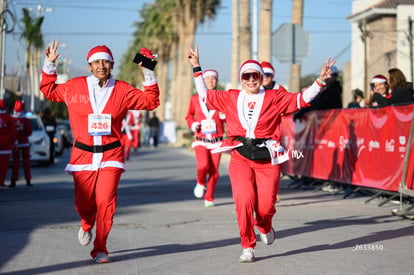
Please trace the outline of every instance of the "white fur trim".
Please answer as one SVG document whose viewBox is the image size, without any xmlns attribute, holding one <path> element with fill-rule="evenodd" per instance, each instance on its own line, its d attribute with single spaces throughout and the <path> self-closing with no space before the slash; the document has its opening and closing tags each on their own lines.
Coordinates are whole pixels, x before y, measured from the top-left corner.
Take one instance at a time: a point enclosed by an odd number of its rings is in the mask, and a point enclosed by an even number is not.
<svg viewBox="0 0 414 275">
<path fill-rule="evenodd" d="M 318 94 L 320 92 L 320 88 L 316 81 L 302 93 L 303 100 L 307 103 L 310 103 Z"/>
<path fill-rule="evenodd" d="M 206 70 L 205 72 L 204 70 L 203 76 L 204 78 L 208 76 L 212 76 L 216 78 L 217 80 L 218 78 L 218 73 L 216 71 L 210 70 Z"/>
<path fill-rule="evenodd" d="M 196 132 L 196 128 L 201 125 L 200 124 L 199 122 L 194 122 L 191 126 L 191 130 L 194 132 Z"/>
<path fill-rule="evenodd" d="M 96 60 L 108 60 L 112 62 L 113 62 L 113 60 L 110 54 L 109 54 L 105 52 L 98 52 L 90 56 L 87 62 L 90 63 Z"/>
<path fill-rule="evenodd" d="M 274 72 L 271 68 L 265 67 L 263 69 L 264 73 L 270 73 L 274 74 Z"/>
</svg>

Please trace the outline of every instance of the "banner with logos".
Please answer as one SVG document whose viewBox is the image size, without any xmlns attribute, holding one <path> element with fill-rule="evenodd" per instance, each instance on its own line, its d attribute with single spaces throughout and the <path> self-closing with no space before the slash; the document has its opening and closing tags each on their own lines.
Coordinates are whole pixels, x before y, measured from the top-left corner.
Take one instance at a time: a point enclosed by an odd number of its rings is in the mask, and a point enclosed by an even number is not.
<svg viewBox="0 0 414 275">
<path fill-rule="evenodd" d="M 309 112 L 299 120 L 294 121 L 292 116 L 285 116 L 282 121 L 282 144 L 288 151 L 290 160 L 282 165 L 283 173 L 339 182 L 391 191 L 398 191 L 402 176 L 414 105 L 410 105 L 375 108 L 346 109 Z M 414 159 L 413 144 L 409 160 L 406 184 L 408 189 L 413 189 Z"/>
</svg>

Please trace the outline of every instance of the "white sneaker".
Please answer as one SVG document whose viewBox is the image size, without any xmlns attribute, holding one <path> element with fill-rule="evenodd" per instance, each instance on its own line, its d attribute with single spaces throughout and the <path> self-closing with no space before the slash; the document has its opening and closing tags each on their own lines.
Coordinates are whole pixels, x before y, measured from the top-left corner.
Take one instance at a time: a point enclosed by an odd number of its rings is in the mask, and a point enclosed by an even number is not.
<svg viewBox="0 0 414 275">
<path fill-rule="evenodd" d="M 271 245 L 274 242 L 275 238 L 275 232 L 273 228 L 273 226 L 270 231 L 266 234 L 260 233 L 260 235 L 261 241 L 267 245 Z"/>
<path fill-rule="evenodd" d="M 204 203 L 205 207 L 214 207 L 215 206 L 214 201 L 209 201 L 205 200 Z"/>
<path fill-rule="evenodd" d="M 198 183 L 197 183 L 195 187 L 194 188 L 193 192 L 195 197 L 198 198 L 203 198 L 205 189 L 206 189 L 205 186 Z"/>
<path fill-rule="evenodd" d="M 253 248 L 245 248 L 244 247 L 243 252 L 239 259 L 239 262 L 253 262 L 255 261 L 254 250 Z"/>
<path fill-rule="evenodd" d="M 111 260 L 108 255 L 102 252 L 99 252 L 95 258 L 96 263 L 110 263 L 111 261 Z"/>
<path fill-rule="evenodd" d="M 78 239 L 81 245 L 83 246 L 87 246 L 90 242 L 92 238 L 92 234 L 91 232 L 87 232 L 83 231 L 82 227 L 80 227 L 80 229 L 78 233 Z"/>
</svg>

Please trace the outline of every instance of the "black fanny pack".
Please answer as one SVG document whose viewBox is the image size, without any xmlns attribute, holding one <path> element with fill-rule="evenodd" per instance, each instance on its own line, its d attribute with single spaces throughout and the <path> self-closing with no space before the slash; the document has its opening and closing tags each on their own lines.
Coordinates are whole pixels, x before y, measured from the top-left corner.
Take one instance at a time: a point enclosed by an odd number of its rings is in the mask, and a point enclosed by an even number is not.
<svg viewBox="0 0 414 275">
<path fill-rule="evenodd" d="M 257 147 L 256 145 L 264 142 L 268 139 L 260 138 L 262 139 L 254 139 L 238 136 L 237 135 L 236 140 L 242 142 L 244 146 L 242 146 L 235 148 L 241 155 L 251 160 L 262 160 L 269 159 L 271 158 L 270 153 L 266 147 Z"/>
</svg>

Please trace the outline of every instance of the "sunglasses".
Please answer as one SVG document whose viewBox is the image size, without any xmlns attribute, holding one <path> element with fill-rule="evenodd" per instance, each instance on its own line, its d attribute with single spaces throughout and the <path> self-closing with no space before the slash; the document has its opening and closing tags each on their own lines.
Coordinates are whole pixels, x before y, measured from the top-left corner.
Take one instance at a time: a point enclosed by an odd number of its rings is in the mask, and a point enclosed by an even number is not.
<svg viewBox="0 0 414 275">
<path fill-rule="evenodd" d="M 259 72 L 250 72 L 248 73 L 243 73 L 241 77 L 241 79 L 246 81 L 250 80 L 251 76 L 253 79 L 254 80 L 259 80 L 261 77 L 261 73 Z"/>
<path fill-rule="evenodd" d="M 264 73 L 265 77 L 271 77 L 274 75 L 271 73 Z"/>
</svg>

